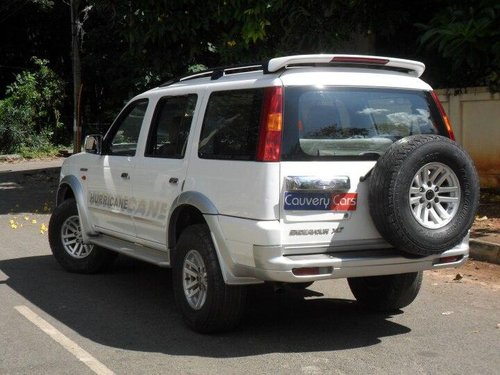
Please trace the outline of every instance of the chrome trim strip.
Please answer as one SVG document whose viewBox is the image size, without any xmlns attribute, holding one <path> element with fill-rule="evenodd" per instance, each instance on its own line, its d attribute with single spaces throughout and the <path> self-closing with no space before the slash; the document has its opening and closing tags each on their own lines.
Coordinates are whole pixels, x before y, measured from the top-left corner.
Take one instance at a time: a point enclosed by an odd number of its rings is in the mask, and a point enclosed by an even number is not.
<svg viewBox="0 0 500 375">
<path fill-rule="evenodd" d="M 324 178 L 316 176 L 286 176 L 285 181 L 286 191 L 310 191 L 323 192 L 346 191 L 350 190 L 350 180 L 348 176 L 337 176 L 330 178 Z"/>
</svg>

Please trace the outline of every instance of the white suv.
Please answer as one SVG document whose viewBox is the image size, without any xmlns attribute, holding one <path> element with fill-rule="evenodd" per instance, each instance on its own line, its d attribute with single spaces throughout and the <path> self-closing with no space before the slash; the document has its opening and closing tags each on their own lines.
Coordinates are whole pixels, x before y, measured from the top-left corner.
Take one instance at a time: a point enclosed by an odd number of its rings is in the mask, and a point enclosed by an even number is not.
<svg viewBox="0 0 500 375">
<path fill-rule="evenodd" d="M 321 54 L 274 58 L 263 64 L 215 69 L 174 80 L 135 97 L 124 108 L 105 136 L 87 136 L 84 152 L 71 157 L 63 163 L 56 207 L 50 221 L 49 238 L 54 257 L 70 272 L 93 273 L 110 264 L 117 252 L 172 269 L 174 294 L 187 325 L 200 332 L 228 330 L 237 324 L 245 305 L 246 285 L 265 282 L 290 283 L 303 288 L 318 280 L 345 278 L 359 303 L 376 310 L 400 309 L 413 301 L 419 291 L 423 270 L 462 265 L 468 257 L 468 232 L 478 205 L 479 193 L 478 179 L 471 158 L 455 143 L 449 122 L 432 88 L 418 78 L 425 71 L 422 63 L 394 58 Z"/>
</svg>

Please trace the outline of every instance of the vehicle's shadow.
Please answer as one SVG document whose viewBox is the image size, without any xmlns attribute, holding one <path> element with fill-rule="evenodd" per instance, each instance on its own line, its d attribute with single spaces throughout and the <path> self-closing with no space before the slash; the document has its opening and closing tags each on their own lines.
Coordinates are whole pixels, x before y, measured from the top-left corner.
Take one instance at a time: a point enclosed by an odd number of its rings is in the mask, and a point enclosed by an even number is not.
<svg viewBox="0 0 500 375">
<path fill-rule="evenodd" d="M 389 315 L 362 312 L 353 301 L 327 298 L 305 298 L 305 295 L 316 295 L 320 293 L 288 290 L 278 296 L 269 287 L 253 287 L 250 292 L 246 315 L 240 327 L 233 332 L 214 335 L 200 335 L 187 329 L 175 307 L 170 278 L 170 271 L 130 259 L 119 258 L 109 273 L 94 275 L 82 275 L 66 273 L 55 262 L 51 256 L 39 256 L 0 261 L 0 270 L 9 277 L 4 283 L 49 315 L 83 336 L 97 343 L 121 349 L 218 358 L 248 356 L 269 353 L 307 352 L 339 350 L 369 346 L 379 343 L 382 337 L 408 333 L 411 329 L 388 320 Z"/>
<path fill-rule="evenodd" d="M 30 213 L 50 213 L 54 206 L 59 177 L 60 167 L 43 169 L 14 171 L 0 171 L 0 215 L 5 214 Z"/>
</svg>

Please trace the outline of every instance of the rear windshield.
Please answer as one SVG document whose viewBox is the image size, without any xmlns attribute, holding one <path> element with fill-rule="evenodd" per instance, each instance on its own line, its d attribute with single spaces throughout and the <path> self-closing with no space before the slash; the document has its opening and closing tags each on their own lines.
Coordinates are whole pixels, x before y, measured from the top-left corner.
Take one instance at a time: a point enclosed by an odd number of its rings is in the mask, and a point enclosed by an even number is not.
<svg viewBox="0 0 500 375">
<path fill-rule="evenodd" d="M 377 159 L 394 142 L 406 136 L 417 134 L 445 134 L 442 120 L 430 94 L 424 91 L 391 89 L 347 88 L 289 87 L 285 89 L 285 123 L 282 150 L 282 160 L 305 160 L 358 159 Z"/>
</svg>

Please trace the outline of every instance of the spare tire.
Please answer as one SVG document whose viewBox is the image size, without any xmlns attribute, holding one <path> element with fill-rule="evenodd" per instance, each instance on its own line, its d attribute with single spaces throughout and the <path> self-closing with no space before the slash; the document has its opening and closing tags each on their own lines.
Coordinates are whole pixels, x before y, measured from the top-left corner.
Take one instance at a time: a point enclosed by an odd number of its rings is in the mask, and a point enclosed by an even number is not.
<svg viewBox="0 0 500 375">
<path fill-rule="evenodd" d="M 467 153 L 454 141 L 438 135 L 414 135 L 402 139 L 392 144 L 376 163 L 369 182 L 369 203 L 370 213 L 376 227 L 382 236 L 393 246 L 410 255 L 426 256 L 441 253 L 459 244 L 467 234 L 473 222 L 479 203 L 479 180 L 473 162 Z"/>
</svg>

